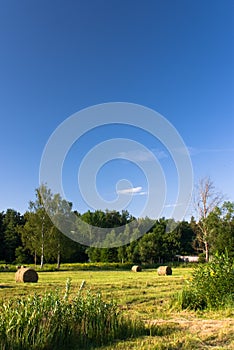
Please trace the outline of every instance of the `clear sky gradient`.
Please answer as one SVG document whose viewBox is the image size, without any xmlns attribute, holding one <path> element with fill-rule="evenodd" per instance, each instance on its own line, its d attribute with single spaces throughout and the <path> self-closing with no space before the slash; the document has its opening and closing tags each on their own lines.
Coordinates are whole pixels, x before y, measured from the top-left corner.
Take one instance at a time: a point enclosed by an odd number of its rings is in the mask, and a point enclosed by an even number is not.
<svg viewBox="0 0 234 350">
<path fill-rule="evenodd" d="M 193 166 L 195 184 L 200 177 L 210 176 L 217 188 L 225 194 L 229 200 L 234 200 L 233 178 L 234 174 L 234 53 L 234 8 L 233 1 L 199 0 L 107 1 L 73 1 L 69 0 L 51 1 L 12 0 L 0 2 L 0 107 L 1 131 L 0 212 L 12 207 L 22 213 L 27 210 L 29 201 L 35 198 L 35 189 L 39 184 L 39 169 L 41 156 L 48 139 L 57 126 L 71 115 L 82 109 L 96 104 L 119 101 L 141 104 L 157 111 L 170 121 L 178 131 L 189 149 Z M 173 205 L 175 199 L 176 173 L 169 161 L 167 150 L 146 133 L 120 126 L 116 129 L 112 127 L 92 131 L 73 146 L 64 165 L 64 186 L 68 199 L 74 203 L 74 208 L 81 212 L 89 208 L 81 199 L 77 186 L 77 170 L 82 157 L 96 144 L 112 137 L 131 137 L 146 146 L 156 155 L 168 179 L 168 193 L 165 206 Z M 135 165 L 126 161 L 116 160 L 102 167 L 97 177 L 97 186 L 99 193 L 109 201 L 116 196 L 115 186 L 119 179 L 128 177 L 139 195 L 133 197 L 134 203 L 128 209 L 135 215 L 139 215 L 139 208 L 146 198 L 147 182 L 142 173 Z M 144 154 L 135 153 L 138 158 Z"/>
</svg>

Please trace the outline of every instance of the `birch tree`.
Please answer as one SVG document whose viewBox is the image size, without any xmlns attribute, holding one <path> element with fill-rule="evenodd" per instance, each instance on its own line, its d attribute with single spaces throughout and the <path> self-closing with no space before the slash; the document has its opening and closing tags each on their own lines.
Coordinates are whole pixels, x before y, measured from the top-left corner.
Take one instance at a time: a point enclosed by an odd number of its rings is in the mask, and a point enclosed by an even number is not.
<svg viewBox="0 0 234 350">
<path fill-rule="evenodd" d="M 30 213 L 35 214 L 28 217 L 28 224 L 28 228 L 31 226 L 34 230 L 32 240 L 37 241 L 40 246 L 40 258 L 41 256 L 40 268 L 43 268 L 44 264 L 46 246 L 49 240 L 48 238 L 52 225 L 51 221 L 46 212 L 46 209 L 43 200 L 42 196 L 48 198 L 52 198 L 51 192 L 45 185 L 41 185 L 40 188 L 36 189 L 36 201 L 30 201 L 29 206 Z M 35 255 L 36 257 L 36 252 Z"/>
<path fill-rule="evenodd" d="M 198 227 L 197 238 L 199 244 L 205 253 L 205 259 L 207 263 L 209 260 L 210 241 L 209 226 L 207 220 L 208 216 L 214 211 L 216 207 L 218 207 L 223 200 L 223 196 L 220 192 L 216 191 L 215 187 L 212 181 L 209 177 L 205 177 L 200 180 L 197 187 L 194 200 L 194 205 L 197 216 L 197 223 Z"/>
</svg>

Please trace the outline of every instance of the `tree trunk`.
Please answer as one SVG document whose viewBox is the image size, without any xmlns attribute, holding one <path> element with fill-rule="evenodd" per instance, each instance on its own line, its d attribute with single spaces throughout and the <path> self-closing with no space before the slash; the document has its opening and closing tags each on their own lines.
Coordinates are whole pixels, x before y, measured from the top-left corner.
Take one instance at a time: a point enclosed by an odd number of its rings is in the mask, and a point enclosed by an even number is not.
<svg viewBox="0 0 234 350">
<path fill-rule="evenodd" d="M 57 248 L 57 267 L 58 271 L 60 269 L 61 255 L 61 245 L 60 236 L 58 237 Z"/>
<path fill-rule="evenodd" d="M 57 259 L 57 269 L 59 270 L 60 269 L 60 265 L 61 257 L 60 250 L 58 250 Z"/>
<path fill-rule="evenodd" d="M 41 257 L 41 261 L 40 268 L 42 269 L 44 265 L 44 244 L 42 244 L 42 250 Z"/>
<path fill-rule="evenodd" d="M 207 241 L 204 242 L 205 248 L 205 258 L 206 262 L 209 262 L 209 246 Z"/>
<path fill-rule="evenodd" d="M 34 262 L 36 268 L 37 263 L 37 259 L 36 250 L 34 252 Z"/>
<path fill-rule="evenodd" d="M 44 265 L 44 218 L 43 216 L 42 229 L 41 234 L 42 238 L 41 253 L 41 263 L 40 268 L 42 269 Z"/>
</svg>

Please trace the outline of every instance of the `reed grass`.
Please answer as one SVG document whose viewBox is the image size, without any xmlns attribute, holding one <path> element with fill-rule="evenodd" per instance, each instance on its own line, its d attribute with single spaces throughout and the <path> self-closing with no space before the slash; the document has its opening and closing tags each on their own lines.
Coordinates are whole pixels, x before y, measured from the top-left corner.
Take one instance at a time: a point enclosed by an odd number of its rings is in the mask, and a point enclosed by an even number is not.
<svg viewBox="0 0 234 350">
<path fill-rule="evenodd" d="M 118 309 L 117 304 L 113 301 L 106 302 L 100 293 L 92 294 L 90 291 L 83 293 L 81 288 L 73 299 L 69 299 L 70 283 L 68 279 L 65 292 L 62 297 L 57 290 L 40 296 L 36 294 L 21 298 L 13 299 L 0 303 L 0 348 L 6 350 L 25 350 L 68 349 L 88 349 L 109 343 L 115 339 L 125 339 L 146 333 L 146 329 L 143 323 L 126 317 Z"/>
</svg>

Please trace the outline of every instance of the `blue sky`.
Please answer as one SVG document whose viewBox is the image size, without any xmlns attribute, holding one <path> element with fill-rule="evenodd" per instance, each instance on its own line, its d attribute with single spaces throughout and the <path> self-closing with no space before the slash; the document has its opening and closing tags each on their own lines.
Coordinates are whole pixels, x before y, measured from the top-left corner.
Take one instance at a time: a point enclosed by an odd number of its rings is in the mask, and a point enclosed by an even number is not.
<svg viewBox="0 0 234 350">
<path fill-rule="evenodd" d="M 177 129 L 189 150 L 193 166 L 195 183 L 201 177 L 210 176 L 217 188 L 233 201 L 234 197 L 233 175 L 234 171 L 234 71 L 233 38 L 234 30 L 233 1 L 189 1 L 185 0 L 125 1 L 47 1 L 13 0 L 0 2 L 0 102 L 1 134 L 0 211 L 13 208 L 22 213 L 27 210 L 29 201 L 35 198 L 34 191 L 39 185 L 39 167 L 43 150 L 51 134 L 68 117 L 84 108 L 97 104 L 119 101 L 140 104 L 159 112 Z M 71 149 L 64 164 L 64 187 L 67 197 L 78 211 L 85 211 L 89 207 L 82 201 L 77 184 L 77 172 L 82 159 L 93 146 L 114 137 L 127 137 L 141 143 L 155 154 L 165 174 L 168 191 L 165 206 L 173 206 L 176 195 L 176 170 L 165 147 L 145 132 L 130 127 L 113 125 L 92 130 L 75 143 Z M 107 201 L 116 197 L 116 184 L 120 178 L 128 178 L 139 195 L 134 195 L 132 204 L 127 208 L 135 215 L 139 215 L 139 209 L 147 198 L 147 182 L 139 168 L 126 160 L 114 160 L 102 167 L 97 177 L 97 190 Z M 142 156 L 142 162 L 147 160 L 136 150 L 136 157 Z"/>
</svg>

